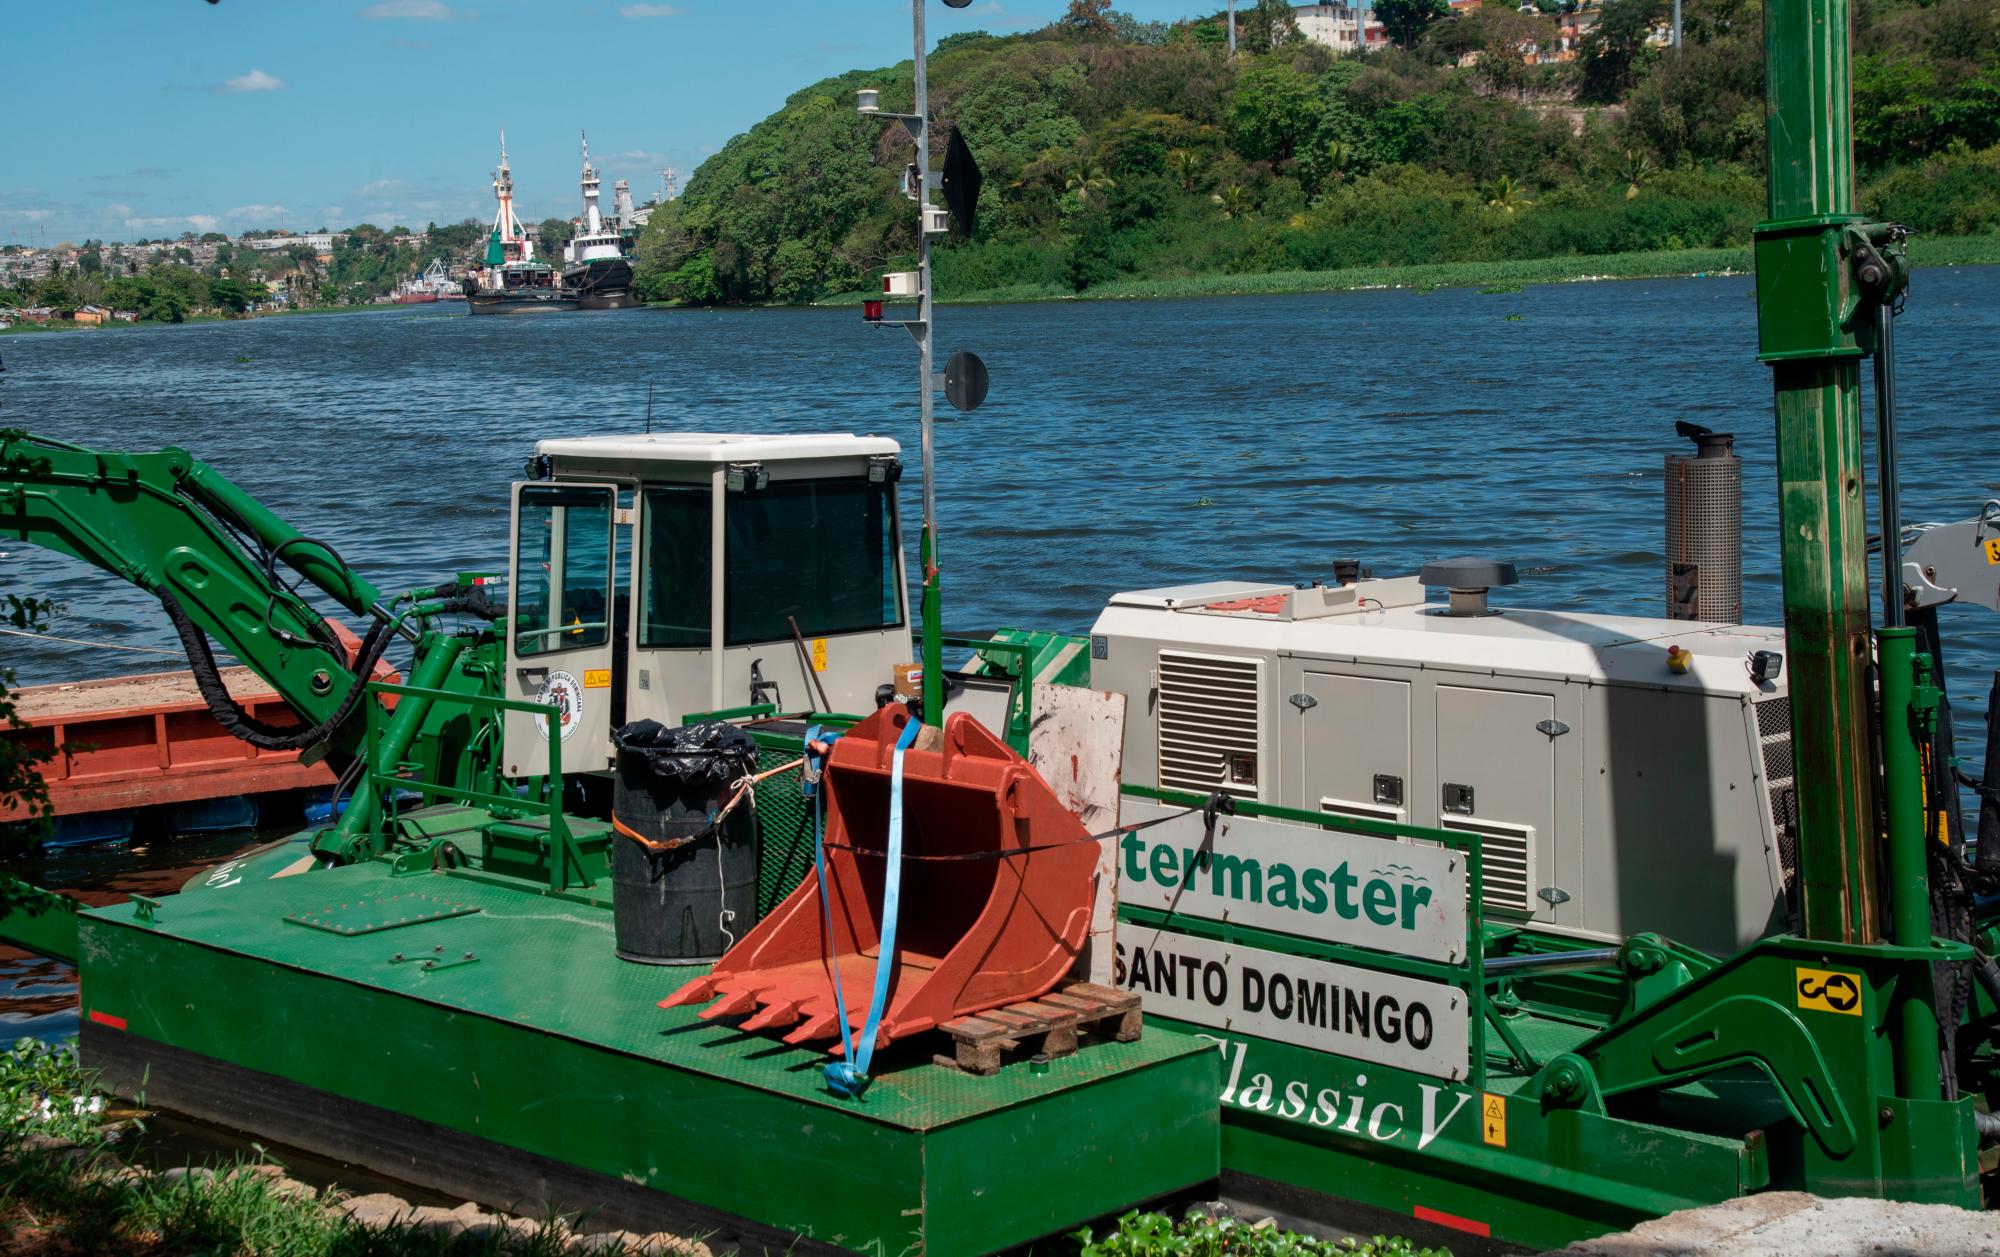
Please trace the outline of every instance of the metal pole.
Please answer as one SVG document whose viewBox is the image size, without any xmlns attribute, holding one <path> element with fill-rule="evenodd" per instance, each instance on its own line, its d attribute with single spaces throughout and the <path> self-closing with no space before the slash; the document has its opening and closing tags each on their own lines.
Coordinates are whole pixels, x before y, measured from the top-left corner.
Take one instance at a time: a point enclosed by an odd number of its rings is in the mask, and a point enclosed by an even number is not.
<svg viewBox="0 0 2000 1257">
<path fill-rule="evenodd" d="M 919 551 L 923 577 L 922 608 L 922 686 L 924 717 L 930 724 L 943 724 L 943 691 L 938 529 L 935 505 L 935 475 L 933 429 L 934 407 L 931 244 L 924 219 L 931 189 L 924 0 L 913 0 L 915 111 L 918 119 L 915 131 L 917 153 L 920 259 L 918 326 L 917 333 L 920 363 L 920 429 L 923 488 L 923 528 Z"/>
<path fill-rule="evenodd" d="M 1229 54 L 1233 56 L 1236 50 L 1235 0 L 1228 0 L 1227 11 L 1227 44 Z"/>
<path fill-rule="evenodd" d="M 1900 502 L 1894 405 L 1893 304 L 1886 302 L 1879 304 L 1875 313 L 1876 345 L 1872 358 L 1877 415 L 1879 508 L 1881 520 L 1883 625 L 1894 629 L 1905 625 L 1900 553 Z"/>
<path fill-rule="evenodd" d="M 1924 793 L 1920 766 L 1918 688 L 1928 691 L 1929 659 L 1916 651 L 1916 629 L 1900 626 L 1883 628 L 1878 635 L 1882 719 L 1883 775 L 1887 806 L 1890 939 L 1901 948 L 1922 948 L 1929 944 L 1932 931 Z M 1929 966 L 1915 966 L 1896 984 L 1892 1008 L 1896 1033 L 1891 1043 L 1898 1093 L 1909 1099 L 1937 1100 L 1940 1092 L 1939 1033 Z M 1930 694 L 1926 692 L 1924 716 L 1928 716 Z"/>
<path fill-rule="evenodd" d="M 1801 933 L 1821 941 L 1870 942 L 1880 938 L 1871 711 L 1871 580 L 1867 561 L 1858 348 L 1845 341 L 1831 312 L 1848 285 L 1830 258 L 1846 225 L 1856 223 L 1851 122 L 1850 0 L 1769 0 L 1765 8 L 1769 217 L 1758 231 L 1759 319 L 1762 356 L 1772 365 L 1776 416 L 1781 551 L 1794 748 L 1798 769 Z"/>
<path fill-rule="evenodd" d="M 1674 0 L 1672 14 L 1672 44 L 1677 56 L 1680 50 L 1682 41 L 1682 0 Z"/>
</svg>

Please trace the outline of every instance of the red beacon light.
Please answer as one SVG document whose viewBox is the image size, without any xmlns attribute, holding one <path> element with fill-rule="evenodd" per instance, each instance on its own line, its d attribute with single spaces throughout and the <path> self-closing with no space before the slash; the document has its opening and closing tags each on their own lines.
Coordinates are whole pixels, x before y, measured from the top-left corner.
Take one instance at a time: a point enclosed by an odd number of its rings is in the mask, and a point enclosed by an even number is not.
<svg viewBox="0 0 2000 1257">
<path fill-rule="evenodd" d="M 880 322 L 883 318 L 884 301 L 880 299 L 866 299 L 862 302 L 864 322 Z"/>
</svg>

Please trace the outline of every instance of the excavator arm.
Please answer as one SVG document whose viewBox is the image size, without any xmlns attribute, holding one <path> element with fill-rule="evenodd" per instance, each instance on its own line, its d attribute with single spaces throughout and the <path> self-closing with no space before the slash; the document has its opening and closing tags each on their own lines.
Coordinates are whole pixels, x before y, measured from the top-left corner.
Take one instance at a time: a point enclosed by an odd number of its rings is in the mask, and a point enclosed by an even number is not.
<svg viewBox="0 0 2000 1257">
<path fill-rule="evenodd" d="M 79 558 L 157 595 L 179 633 L 209 708 L 232 734 L 261 745 L 351 758 L 361 753 L 366 732 L 366 685 L 392 639 L 400 633 L 417 644 L 420 670 L 428 657 L 435 685 L 466 643 L 419 629 L 430 616 L 461 611 L 490 618 L 495 614 L 478 587 L 412 591 L 388 601 L 329 545 L 298 532 L 213 468 L 174 448 L 144 454 L 103 452 L 16 432 L 0 433 L 0 535 Z M 215 675 L 211 639 L 263 678 L 303 720 L 302 728 L 267 726 L 238 709 Z M 377 795 L 364 775 L 341 822 L 315 845 L 334 860 L 363 855 Z M 427 702 L 399 706 L 377 753 L 387 766 L 399 762 L 419 730 Z M 373 617 L 367 636 L 355 647 L 301 595 L 309 583 L 351 613 Z"/>
<path fill-rule="evenodd" d="M 264 679 L 312 728 L 333 722 L 319 739 L 351 753 L 354 740 L 342 736 L 343 704 L 351 714 L 357 662 L 330 624 L 278 573 L 309 582 L 355 614 L 378 613 L 382 594 L 345 564 L 331 547 L 297 532 L 218 472 L 178 448 L 143 454 L 92 451 L 46 438 L 13 434 L 0 437 L 0 535 L 79 558 L 159 596 L 192 653 L 205 652 L 210 638 Z"/>
</svg>

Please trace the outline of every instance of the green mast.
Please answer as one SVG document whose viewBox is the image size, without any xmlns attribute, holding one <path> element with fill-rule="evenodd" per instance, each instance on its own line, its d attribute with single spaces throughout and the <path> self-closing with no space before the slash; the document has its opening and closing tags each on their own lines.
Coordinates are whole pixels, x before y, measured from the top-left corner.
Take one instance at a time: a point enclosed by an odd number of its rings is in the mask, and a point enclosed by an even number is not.
<svg viewBox="0 0 2000 1257">
<path fill-rule="evenodd" d="M 1870 754 L 1870 580 L 1867 561 L 1859 373 L 1869 315 L 1853 274 L 1861 220 L 1854 212 L 1849 0 L 1770 0 L 1765 4 L 1769 218 L 1756 232 L 1760 358 L 1774 367 L 1782 565 L 1794 749 L 1800 782 L 1798 864 L 1802 934 L 1821 941 L 1866 942 L 1882 937 L 1875 855 L 1875 795 Z"/>
</svg>

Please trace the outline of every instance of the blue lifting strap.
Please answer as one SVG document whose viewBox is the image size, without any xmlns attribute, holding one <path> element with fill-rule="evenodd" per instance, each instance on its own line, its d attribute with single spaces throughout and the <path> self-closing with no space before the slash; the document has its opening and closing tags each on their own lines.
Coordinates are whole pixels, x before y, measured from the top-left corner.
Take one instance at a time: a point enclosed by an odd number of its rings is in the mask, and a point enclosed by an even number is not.
<svg viewBox="0 0 2000 1257">
<path fill-rule="evenodd" d="M 839 738 L 839 733 L 822 734 L 821 725 L 812 725 L 805 733 L 805 762 L 801 776 L 802 790 L 812 814 L 815 867 L 822 910 L 826 956 L 833 987 L 845 1058 L 853 1060 L 854 1048 L 838 967 L 830 900 L 828 893 L 822 831 L 822 810 L 824 805 L 818 789 L 833 742 Z M 816 753 L 809 748 L 815 742 L 823 742 L 827 750 Z"/>
<path fill-rule="evenodd" d="M 868 1071 L 893 972 L 902 865 L 904 756 L 922 726 L 914 717 L 906 722 L 893 753 L 881 932 L 873 992 L 867 1018 L 858 1046 L 850 1035 L 836 967 L 834 983 L 843 1044 L 843 1059 L 826 1063 L 823 1073 L 830 1091 L 842 1097 L 858 1098 L 869 1084 Z M 821 857 L 821 899 L 827 913 L 829 951 L 832 937 L 831 911 L 825 894 L 824 863 Z"/>
</svg>

